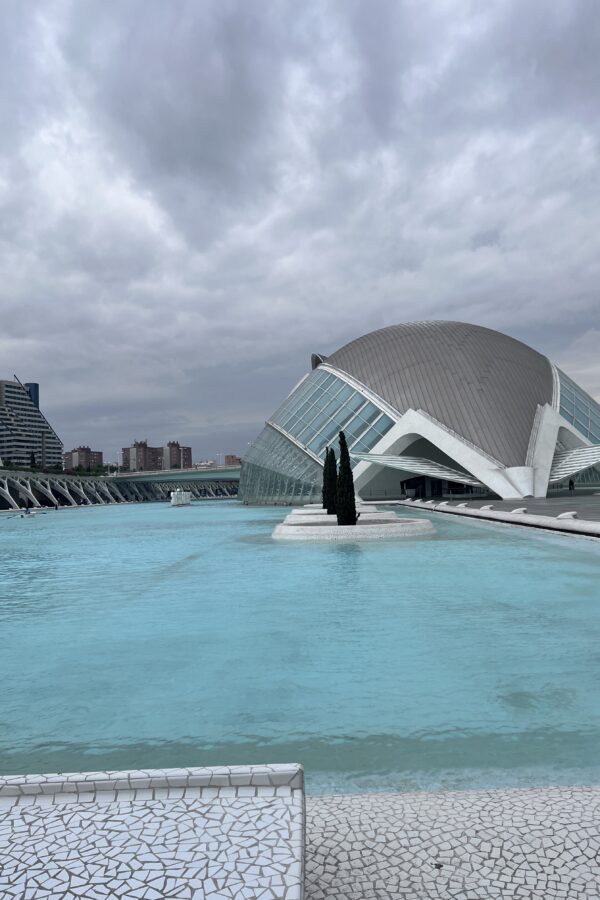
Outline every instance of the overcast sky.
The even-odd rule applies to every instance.
[[[503,330],[549,355],[590,392],[600,399],[600,52],[600,9],[597,0],[330,0],[3,0],[0,21],[0,376],[40,382],[42,408],[68,448],[87,443],[110,456],[136,438],[191,442],[196,460],[223,451],[243,452],[288,390],[308,368],[311,351],[330,353],[350,339],[386,324],[429,318],[462,320]]]

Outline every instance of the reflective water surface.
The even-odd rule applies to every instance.
[[[288,546],[269,537],[286,510],[246,508],[235,502],[215,502],[174,509],[164,503],[52,511],[29,520],[0,515],[0,773],[87,769],[299,761],[307,767],[309,791],[340,791],[598,782],[600,722],[600,543],[432,515],[438,535],[394,544]]]

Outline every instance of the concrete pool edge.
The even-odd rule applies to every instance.
[[[558,533],[600,539],[600,522],[590,520],[552,517],[522,512],[487,509],[483,507],[451,506],[445,501],[438,503],[427,501],[399,500],[393,505],[433,512],[507,524],[521,526]]]

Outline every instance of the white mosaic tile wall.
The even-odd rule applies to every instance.
[[[162,900],[166,898],[225,900],[242,897],[251,900],[302,900],[303,892],[304,811],[303,772],[300,766],[266,766],[86,773],[0,779],[0,897],[15,900],[95,900],[114,897],[141,900]]]

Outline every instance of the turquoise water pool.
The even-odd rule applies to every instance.
[[[287,545],[269,538],[284,509],[249,509],[235,502],[207,502],[176,510],[165,504],[66,509],[27,519],[0,516],[0,773],[286,761],[304,762],[312,792],[598,782],[600,722],[600,542],[432,515],[437,536],[393,544]]]

